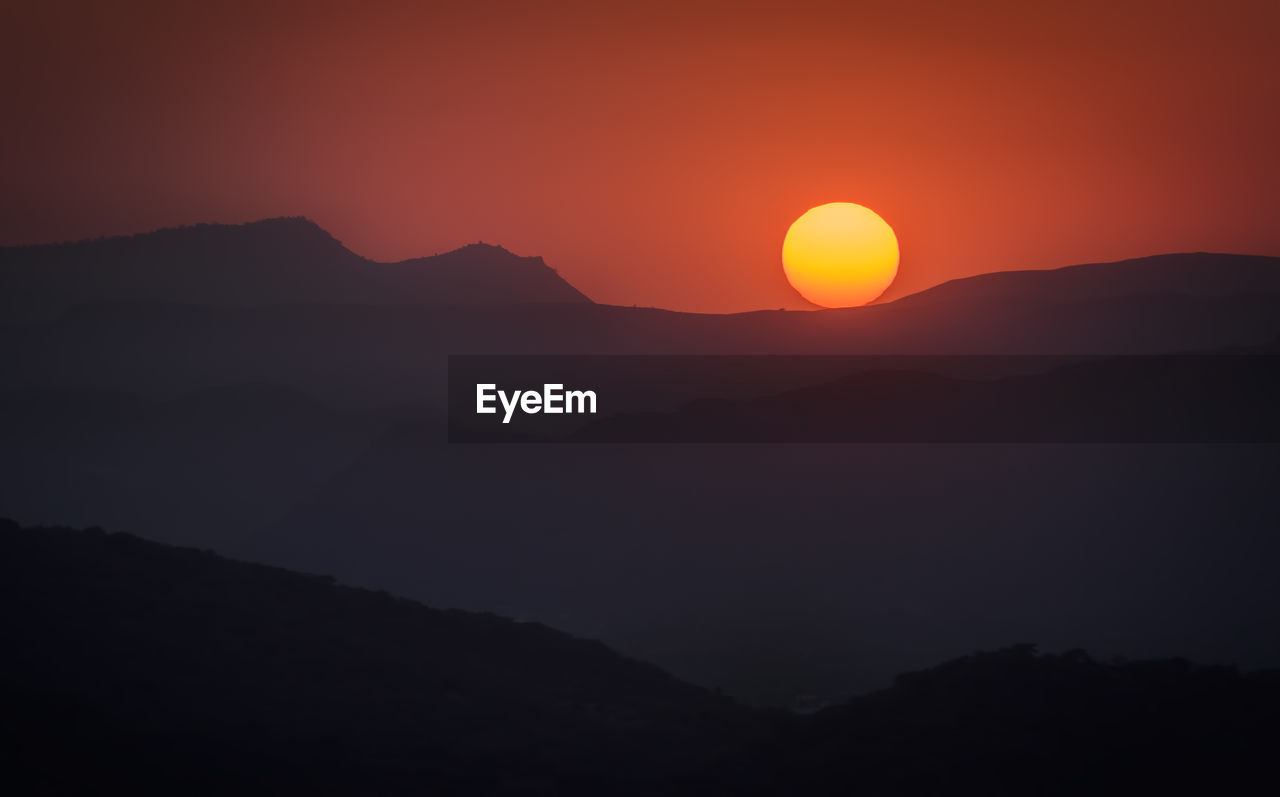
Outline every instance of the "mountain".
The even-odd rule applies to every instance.
[[[0,784],[33,795],[101,792],[139,794],[757,795],[802,794],[1111,795],[1184,790],[1237,793],[1271,774],[1280,697],[1277,671],[1242,674],[1233,668],[1196,666],[1182,659],[1102,663],[1079,651],[1041,655],[1029,644],[974,654],[898,676],[892,685],[807,716],[747,709],[586,640],[491,615],[436,610],[390,594],[339,586],[333,579],[240,562],[98,529],[24,528],[0,520],[0,614],[8,652],[0,659],[1,739],[5,761]]]
[[[59,244],[0,248],[0,320],[26,322],[54,317],[72,306],[99,301],[161,302],[219,306],[337,303],[367,304],[584,303],[590,301],[537,257],[520,257],[496,246],[472,244],[450,253],[392,263],[376,263],[352,253],[319,226],[303,218],[279,218],[239,225],[202,224],[130,236]]]
[[[928,669],[899,675],[892,687],[821,712],[796,728],[774,751],[776,771],[785,772],[789,793],[811,795],[877,794],[894,796],[1032,794],[1059,797],[1084,794],[1166,794],[1249,793],[1264,774],[1279,736],[1272,718],[1280,703],[1280,671],[1243,675],[1229,667],[1200,667],[1183,660],[1098,662],[1079,650],[1054,655],[1037,653],[1034,645],[1025,644],[962,657]]]
[[[448,253],[391,263],[373,262],[353,253],[312,221],[298,217],[270,219],[238,225],[201,224],[122,237],[20,247],[0,247],[0,322],[50,320],[73,306],[100,302],[160,303],[243,307],[298,304],[448,305],[587,304],[591,301],[537,257],[519,257],[500,247],[476,243]],[[789,314],[790,322],[775,326],[803,331],[806,325],[795,318],[808,316],[825,331],[833,326],[875,333],[890,318],[918,319],[927,312],[962,322],[980,322],[994,310],[998,317],[1023,317],[1028,309],[1046,307],[1081,308],[1096,303],[1132,303],[1136,297],[1223,299],[1280,294],[1280,258],[1208,253],[1182,253],[1045,270],[1002,271],[954,280],[891,302],[866,307]],[[749,327],[778,313],[749,313],[718,317],[724,330]],[[662,314],[697,319],[698,314]],[[628,316],[643,319],[643,311]]]
[[[1112,262],[1075,265],[1053,269],[1000,271],[952,280],[888,303],[892,305],[939,306],[965,304],[1020,302],[1050,299],[1073,302],[1116,298],[1133,295],[1160,293],[1206,296],[1227,296],[1239,294],[1280,292],[1280,258],[1257,256],[1196,252],[1158,255]]]
[[[98,524],[401,593],[425,603],[544,621],[661,666],[684,679],[759,704],[825,703],[882,685],[896,672],[1016,638],[1129,656],[1180,655],[1253,667],[1280,665],[1280,639],[1266,632],[1280,617],[1270,565],[1280,552],[1271,500],[1280,462],[1270,446],[1184,445],[1085,445],[615,446],[448,446],[443,430],[449,354],[1162,354],[1259,347],[1280,337],[1280,259],[1198,254],[969,278],[894,302],[845,310],[700,314],[575,302],[431,305],[397,289],[385,305],[358,301],[381,290],[372,275],[423,276],[428,262],[464,277],[482,273],[477,257],[547,276],[543,266],[484,246],[404,264],[369,264],[307,221],[286,220],[235,227],[205,226],[122,239],[0,252],[9,274],[28,275],[0,295],[5,312],[0,341],[0,514],[37,524]],[[819,424],[841,414],[840,401],[867,399],[853,383],[844,391],[783,398]],[[877,400],[888,420],[920,430],[912,408],[930,405],[929,386],[921,384],[900,401],[888,390]],[[1089,380],[1095,399],[1112,385],[1160,399],[1159,384]],[[1007,386],[1009,398],[1055,396],[1051,380]],[[59,277],[36,292],[31,272],[42,257]],[[168,295],[144,279],[120,280],[137,262],[151,269]],[[1249,411],[1267,412],[1262,391],[1249,395]]]
[[[389,594],[336,586],[331,579],[223,559],[208,552],[160,545],[127,535],[59,528],[24,529],[0,520],[0,612],[8,649],[0,664],[7,764],[2,779],[28,793],[62,794],[112,786],[134,793],[624,794],[654,793],[656,782],[670,788],[728,745],[744,742],[764,726],[758,718],[726,699],[677,681],[653,667],[618,656],[597,642],[574,638],[537,624],[518,623],[490,615],[432,609]]]
[[[545,441],[643,442],[1116,443],[1280,443],[1280,359],[1268,353],[1279,341],[1248,354],[1093,358],[914,358],[910,357],[820,358],[831,370],[846,369],[840,377],[824,383],[776,393],[761,392],[748,399],[731,397],[745,378],[741,366],[728,373],[721,367],[720,382],[709,381],[700,398],[670,411],[622,411],[580,424],[546,428]],[[469,431],[459,421],[451,440],[463,440],[480,430],[491,440],[508,440],[503,427],[488,423]],[[986,374],[946,374],[947,367],[987,368]],[[703,375],[715,374],[717,358],[692,358],[702,362]],[[765,375],[781,370],[767,360],[755,369]]]

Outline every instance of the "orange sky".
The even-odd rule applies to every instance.
[[[871,206],[896,229],[902,248],[901,272],[887,299],[957,276],[1011,267],[1041,267],[1183,250],[1280,253],[1280,2],[1024,2],[410,3],[78,3],[26,0],[0,10],[0,243],[25,243],[131,232],[198,221],[242,221],[277,215],[309,215],[360,254],[384,260],[430,254],[480,239],[544,258],[596,301],[718,312],[806,305],[785,281],[778,253],[789,223],[812,205],[843,200]]]

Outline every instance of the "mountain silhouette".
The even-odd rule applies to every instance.
[[[279,218],[238,225],[203,224],[122,237],[58,244],[0,248],[0,317],[9,322],[48,319],[75,305],[99,301],[164,302],[219,306],[334,303],[373,304],[577,303],[590,301],[537,257],[519,257],[497,246],[472,244],[447,254],[381,264],[356,255],[314,223],[303,218]]]
[[[732,701],[675,680],[654,667],[618,656],[597,642],[571,637],[543,626],[469,612],[436,610],[384,593],[336,586],[330,578],[231,561],[203,551],[158,545],[129,535],[55,528],[25,529],[0,520],[0,606],[8,651],[0,667],[6,710],[6,750],[45,793],[70,793],[99,780],[139,793],[313,792],[326,793],[654,793],[654,783],[677,781],[722,748],[756,734],[762,723]],[[24,779],[8,765],[2,778],[13,786]]]
[[[313,222],[296,216],[235,225],[201,224],[121,237],[20,247],[0,247],[0,322],[26,322],[52,319],[72,306],[103,302],[191,304],[216,307],[304,304],[444,305],[591,304],[589,300],[538,257],[519,257],[500,247],[476,243],[448,253],[390,263],[373,262],[353,253]],[[1042,270],[1002,271],[953,280],[893,301],[866,307],[786,314],[767,312],[728,315],[715,332],[735,337],[781,333],[802,343],[812,323],[828,335],[832,328],[881,340],[913,329],[911,344],[947,319],[986,327],[1002,318],[1022,320],[1047,307],[1085,312],[1108,303],[1133,304],[1137,297],[1229,300],[1235,297],[1280,295],[1280,258],[1210,253],[1182,253]],[[637,310],[633,313],[610,313],[603,317],[625,319],[628,325],[649,326],[654,314],[688,319],[686,327],[701,328],[704,315]]]
[[[822,384],[744,399],[730,397],[743,379],[741,369],[722,377],[721,387],[712,382],[701,399],[668,412],[630,411],[550,432],[548,439],[623,442],[759,442],[1164,443],[1280,443],[1280,361],[1263,345],[1250,354],[1100,358],[834,358],[848,369],[847,375]],[[987,367],[996,373],[965,376],[937,372],[945,366]],[[706,362],[703,372],[714,372],[716,358],[694,358]],[[502,440],[502,429],[483,425],[493,439]],[[767,361],[757,368],[765,374],[778,368]]]
[[[1251,792],[1279,734],[1269,716],[1280,706],[1280,671],[1243,675],[1229,667],[1198,667],[1182,659],[1100,663],[1081,650],[1038,655],[1035,645],[1024,644],[959,658],[928,669],[899,675],[892,687],[826,710],[800,725],[779,745],[775,767],[784,772],[790,793],[816,795],[860,793],[889,795],[988,794],[1036,794],[1050,797],[1100,793],[1108,795]]]
[[[102,525],[397,592],[432,605],[482,610],[551,623],[755,704],[827,703],[881,685],[894,673],[1016,637],[1131,656],[1182,655],[1258,667],[1280,664],[1280,640],[1266,632],[1280,617],[1269,565],[1280,554],[1270,498],[1280,462],[1266,445],[1125,445],[703,446],[465,446],[445,444],[446,357],[456,354],[1161,354],[1270,348],[1280,335],[1280,259],[1197,253],[959,280],[895,302],[853,309],[716,315],[591,304],[538,261],[482,246],[399,265],[366,262],[305,219],[209,225],[101,241],[0,251],[0,514],[28,523]],[[887,418],[918,433],[911,410],[973,387],[951,381],[876,386]],[[870,399],[852,384],[777,400],[812,412],[811,425],[840,414],[840,401]],[[997,398],[1007,420],[1020,416],[1019,396],[1054,398],[1054,379],[1025,381]],[[426,272],[448,273],[501,303],[446,301]],[[1108,387],[1159,397],[1157,384],[1087,378],[1103,408]],[[1232,422],[1242,438],[1254,417],[1274,426],[1260,390]],[[527,302],[517,271],[570,301]]]
[[[1080,651],[1042,655],[1026,644],[968,656],[898,676],[893,685],[807,716],[747,709],[584,639],[491,615],[433,609],[383,592],[339,586],[332,579],[224,559],[206,551],[172,547],[100,529],[24,528],[0,519],[0,608],[9,652],[0,660],[0,696],[5,704],[3,782],[29,795],[105,791],[135,794],[360,794],[761,795],[798,794],[1118,795],[1190,788],[1235,793],[1271,773],[1280,690],[1276,671],[1250,673],[1174,660],[1101,663]]]
[[[1198,252],[1157,255],[1112,262],[1084,264],[1050,269],[999,271],[951,280],[885,304],[890,305],[941,305],[965,302],[996,304],[1050,298],[1059,301],[1076,301],[1110,299],[1139,294],[1164,293],[1204,296],[1225,296],[1248,293],[1274,293],[1280,291],[1280,259],[1272,257]]]

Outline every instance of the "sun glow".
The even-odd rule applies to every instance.
[[[898,271],[899,251],[897,239],[891,227],[876,213],[861,205],[839,202],[821,205],[808,211],[792,224],[785,237],[782,250],[783,269],[791,285],[808,301],[824,307],[847,307],[863,305],[879,297],[893,281]]]

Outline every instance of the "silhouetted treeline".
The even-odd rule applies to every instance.
[[[5,748],[14,758],[1,776],[36,785],[35,793],[64,794],[118,787],[129,793],[478,793],[631,793],[672,781],[756,724],[752,715],[726,699],[673,679],[653,666],[622,658],[597,642],[574,638],[543,626],[461,611],[438,611],[385,593],[335,586],[330,579],[228,560],[207,552],[152,543],[130,535],[52,528],[24,530],[0,520],[0,588],[6,653],[2,658]]]
[[[542,627],[475,613],[434,610],[388,594],[334,585],[332,579],[250,564],[98,530],[26,529],[0,520],[0,603],[6,651],[0,662],[5,786],[23,793],[242,794],[246,793],[415,794],[1143,794],[1192,788],[1202,793],[1241,793],[1244,782],[1270,783],[1280,715],[1280,676],[1172,661],[1102,663],[1082,653],[1038,654],[1030,644],[974,655],[899,677],[892,687],[807,717],[749,710],[589,642]]]
[[[820,713],[796,725],[780,744],[769,749],[772,769],[799,794],[942,795],[1244,794],[1263,783],[1274,789],[1274,762],[1280,735],[1280,671],[1243,674],[1230,667],[1196,666],[1182,659],[1103,663],[1078,650],[1057,655],[1037,653],[1034,645],[1018,645],[1006,649],[972,655],[928,669],[899,676],[892,687]]]

